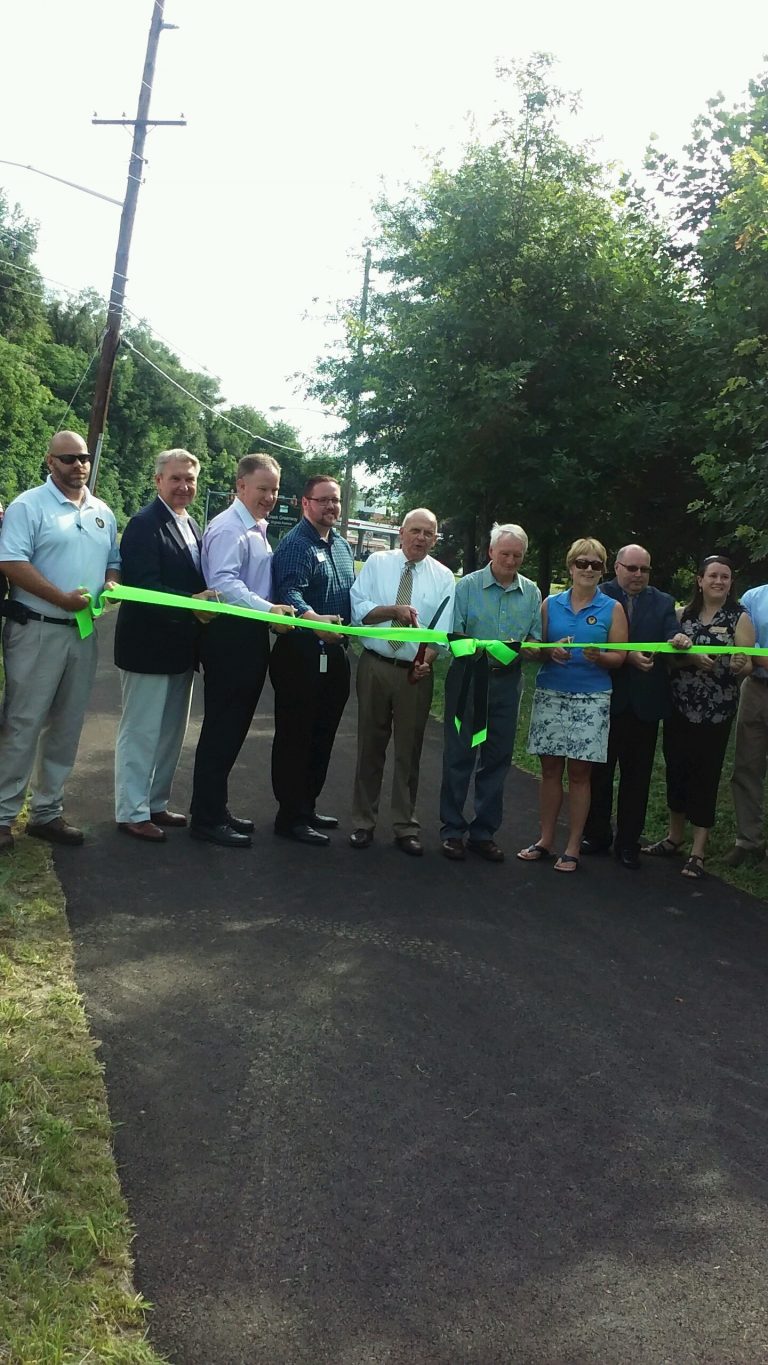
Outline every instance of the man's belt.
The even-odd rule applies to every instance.
[[[368,653],[379,661],[402,669],[410,670],[412,666],[412,661],[408,660],[403,660],[385,656],[377,651],[372,650],[365,647],[364,652]]]
[[[51,617],[37,612],[29,608],[25,604],[14,599],[7,599],[2,605],[2,614],[18,624],[25,624],[31,621],[38,621],[48,624],[64,625],[70,627],[76,627],[78,622],[76,617]]]

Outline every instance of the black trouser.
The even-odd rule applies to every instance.
[[[644,825],[658,731],[658,721],[643,721],[629,709],[611,717],[607,760],[605,764],[593,763],[591,778],[591,804],[583,836],[596,844],[610,845],[613,835],[611,820],[615,769],[618,763],[620,773],[617,806],[616,848],[637,852]]]
[[[316,801],[324,785],[336,732],[350,692],[350,667],[345,649],[340,645],[326,645],[327,672],[320,672],[322,652],[318,641],[307,632],[298,631],[279,637],[272,651],[270,662],[270,675],[274,691],[275,729],[272,752],[272,781],[274,794],[279,807],[275,827],[287,828],[298,822],[304,822],[314,813]]]
[[[193,824],[212,825],[224,823],[227,818],[228,778],[245,740],[264,685],[269,659],[269,635],[266,623],[221,617],[206,627],[201,650],[204,668],[204,717],[195,757],[191,814]]]
[[[676,710],[664,724],[663,746],[666,765],[667,805],[673,813],[684,814],[693,825],[709,829],[715,825],[718,789],[733,718],[720,723],[692,723]]]

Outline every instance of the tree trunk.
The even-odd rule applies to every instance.
[[[538,559],[538,586],[544,599],[549,595],[551,587],[551,543],[547,539],[540,541]]]
[[[463,540],[463,571],[465,575],[475,571],[477,564],[476,537],[476,516],[470,516],[467,521],[464,531]]]

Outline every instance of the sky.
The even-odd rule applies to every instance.
[[[151,116],[187,119],[187,127],[151,130],[131,252],[126,302],[191,366],[219,376],[227,402],[248,403],[265,412],[278,404],[309,443],[336,427],[306,400],[297,373],[308,372],[334,334],[328,319],[336,300],[360,295],[365,245],[373,226],[371,204],[383,188],[389,196],[425,175],[429,159],[439,152],[455,163],[473,125],[482,133],[499,107],[513,106],[513,92],[495,77],[495,64],[547,50],[556,56],[555,81],[582,94],[581,112],[565,131],[575,139],[595,139],[599,154],[639,173],[650,134],[675,153],[685,144],[692,120],[718,90],[735,102],[763,65],[768,46],[768,7],[763,0],[743,0],[734,12],[700,2],[569,0],[522,6],[511,0],[479,0],[458,7],[449,0],[326,1],[165,0],[165,21],[179,27],[161,34]],[[2,31],[5,58],[0,94],[0,159],[28,164],[123,200],[132,130],[92,126],[91,117],[134,116],[153,0],[29,0],[4,9]],[[109,293],[120,209],[35,174],[0,164],[0,188],[40,225],[37,262],[43,274],[74,290],[88,286]]]

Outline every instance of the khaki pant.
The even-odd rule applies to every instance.
[[[415,815],[422,744],[433,692],[432,674],[413,685],[408,682],[408,670],[364,649],[358,664],[356,681],[358,702],[358,753],[353,796],[353,823],[355,828],[372,830],[376,824],[387,749],[394,733],[394,768],[392,778],[391,810],[393,830],[396,838],[418,834],[420,827]]]
[[[46,824],[59,817],[63,810],[63,788],[74,764],[97,661],[96,634],[82,640],[76,627],[32,621],[25,625],[7,619],[3,634],[3,653],[5,672],[5,690],[0,728],[0,825],[10,825],[20,812],[31,777],[30,823]]]
[[[758,682],[749,677],[742,684],[737,721],[734,764],[731,786],[736,818],[736,846],[760,852],[765,846],[763,817],[765,776],[768,757],[768,683]]]

